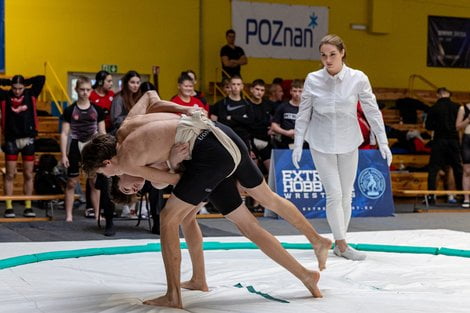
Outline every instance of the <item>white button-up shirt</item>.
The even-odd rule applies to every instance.
[[[330,75],[325,68],[308,74],[304,86],[300,105],[296,120],[295,131],[295,141],[297,145],[302,144],[305,139],[312,148],[323,153],[340,154],[350,152],[357,148],[363,141],[362,135],[357,116],[357,102],[359,101],[373,132],[376,136],[379,144],[388,144],[382,116],[373,93],[367,76],[361,71],[352,69],[343,64],[342,70],[334,76]]]

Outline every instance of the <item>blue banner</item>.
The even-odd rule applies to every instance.
[[[298,171],[293,165],[291,160],[292,150],[273,150],[271,158],[271,167],[269,175],[269,184],[276,193],[294,203],[299,210],[308,218],[326,218],[326,195],[315,167],[309,150],[304,150]],[[353,191],[352,212],[352,217],[379,216],[391,216],[394,212],[394,206],[391,188],[390,172],[385,160],[381,156],[379,150],[359,150],[359,164]]]

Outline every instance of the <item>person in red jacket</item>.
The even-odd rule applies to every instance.
[[[184,106],[194,107],[195,106],[202,108],[207,114],[208,111],[208,105],[203,104],[199,99],[193,96],[194,90],[194,82],[190,75],[186,72],[182,72],[178,80],[178,94],[171,99],[171,101]]]

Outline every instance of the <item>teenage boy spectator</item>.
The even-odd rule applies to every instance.
[[[294,133],[296,117],[298,112],[301,99],[301,95],[303,90],[303,82],[297,79],[292,81],[290,91],[291,99],[287,102],[285,102],[279,106],[274,115],[271,125],[271,129],[274,134],[273,147],[279,149],[288,149],[290,145],[294,143]]]
[[[64,110],[62,118],[61,147],[62,159],[62,163],[67,170],[67,174],[68,178],[65,193],[65,198],[66,222],[73,222],[73,216],[72,211],[73,207],[75,186],[79,182],[81,154],[81,150],[86,143],[97,133],[106,133],[105,129],[104,114],[102,109],[89,101],[89,97],[92,90],[90,79],[83,76],[78,77],[75,89],[78,95],[78,100]],[[89,177],[91,189],[91,198],[93,206],[95,210],[95,218],[97,219],[99,215],[99,199],[100,195],[99,190],[95,188],[95,182]],[[70,148],[67,151],[67,146],[69,135],[71,136]]]
[[[236,76],[241,77],[241,65],[245,65],[248,63],[247,58],[244,51],[241,47],[235,45],[236,34],[233,29],[226,30],[226,38],[227,44],[221,48],[220,53],[221,60],[223,69],[227,74],[222,71],[222,79],[226,78],[228,74],[230,78]]]
[[[244,99],[241,94],[244,86],[241,77],[237,76],[233,76],[230,80],[230,91],[228,96],[213,105],[210,109],[210,116],[213,121],[218,121],[232,128],[239,137],[244,141],[248,148],[250,148],[250,125],[253,123],[254,119],[252,106],[249,101]]]
[[[269,169],[271,152],[272,148],[271,143],[271,134],[270,130],[271,124],[272,108],[269,102],[263,99],[265,92],[265,82],[261,79],[257,79],[252,82],[250,89],[252,109],[254,114],[254,120],[250,127],[251,137],[252,135],[251,141],[252,147],[257,159],[263,162],[264,168],[267,172]]]

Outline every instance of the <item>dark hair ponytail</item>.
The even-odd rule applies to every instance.
[[[106,71],[102,70],[98,72],[95,77],[95,82],[92,88],[95,89],[103,85],[106,78],[110,73]]]

